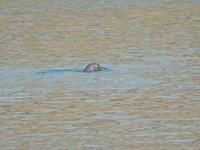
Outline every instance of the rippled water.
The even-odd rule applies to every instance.
[[[51,1],[46,2],[36,1],[0,1],[0,20],[1,24],[0,33],[0,136],[0,149],[136,149],[200,149],[200,139],[200,46],[199,42],[200,32],[200,21],[199,1],[194,0],[184,1],[151,1],[145,0],[131,1],[111,0],[103,1]],[[100,71],[91,73],[83,73],[84,68],[91,62],[95,62],[101,65]]]

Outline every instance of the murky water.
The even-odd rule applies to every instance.
[[[102,1],[97,0],[87,1],[34,1],[0,1],[0,20],[1,24],[0,33],[0,142],[0,149],[136,149],[200,149],[200,13],[200,2],[195,0],[181,1],[150,1],[146,0],[130,1],[112,0]],[[86,73],[82,72],[86,65],[92,62],[99,63],[102,67],[100,71],[92,73]]]

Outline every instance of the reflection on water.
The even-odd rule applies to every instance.
[[[165,149],[199,149],[200,119],[200,84],[199,23],[199,2],[194,0],[184,1],[159,1],[155,0],[150,2],[146,0],[132,1],[127,0],[101,1],[51,1],[47,2],[33,1],[29,2],[17,1],[1,1],[0,11],[1,15],[0,44],[1,53],[0,60],[0,137],[0,148],[5,149],[126,149]],[[88,73],[83,72],[84,67],[91,62],[97,62],[102,66],[98,72]]]

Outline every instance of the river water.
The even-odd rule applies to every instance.
[[[200,13],[200,2],[196,0],[189,0],[185,1],[143,0],[132,1],[112,0],[96,0],[86,1],[60,0],[38,1],[12,0],[8,1],[0,0],[0,7],[0,127],[0,149],[82,149],[86,150],[93,149],[97,150],[104,149],[184,149],[200,149]],[[85,66],[92,62],[100,63],[101,71],[91,73],[82,73]]]

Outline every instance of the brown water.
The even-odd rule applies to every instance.
[[[184,1],[180,0],[174,1],[155,0],[151,1],[146,0],[130,1],[110,0],[102,1],[98,0],[84,1],[63,0],[55,1],[38,1],[12,0],[6,1],[0,0],[0,7],[0,118],[0,149],[87,149],[115,149],[200,149],[200,2],[193,0]],[[103,67],[102,71],[91,73],[83,73],[82,71],[87,64],[92,62],[98,63]]]

